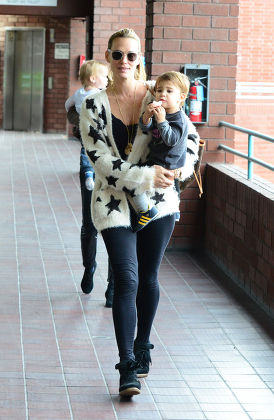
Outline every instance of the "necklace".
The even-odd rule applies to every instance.
[[[128,137],[128,142],[124,150],[124,153],[128,156],[132,150],[133,145],[132,143],[134,127],[134,124],[131,125],[131,133],[129,133],[129,129],[127,125],[125,123],[124,117],[122,112],[114,87],[113,90],[115,97],[119,110],[123,124],[126,126]],[[137,84],[135,84],[134,96],[133,109],[132,117],[131,122],[134,122],[134,112],[135,106],[136,92],[136,88]]]

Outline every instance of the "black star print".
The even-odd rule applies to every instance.
[[[95,163],[96,161],[100,156],[96,156],[96,150],[92,151],[87,151],[87,154],[92,162]]]
[[[103,139],[97,131],[91,126],[89,126],[89,131],[88,135],[93,138],[94,142],[94,144],[96,144],[98,140],[99,140],[105,143],[104,139]]]
[[[86,108],[88,109],[92,109],[93,113],[94,111],[95,113],[96,107],[94,104],[94,99],[87,99],[86,102]]]
[[[135,194],[135,189],[130,190],[125,187],[123,187],[123,191],[132,197],[133,197],[137,196]]]
[[[156,205],[160,202],[164,202],[165,200],[163,199],[164,195],[165,194],[160,194],[157,192],[154,193],[156,194],[152,197],[151,198],[155,201],[155,205]]]
[[[114,185],[112,186],[116,187],[116,182],[119,178],[114,177],[112,176],[108,176],[110,177],[106,177],[107,181],[108,181],[108,185]]]
[[[103,125],[102,127],[100,120],[94,119],[93,117],[93,120],[97,126],[97,129],[98,131],[103,129]]]
[[[187,146],[187,153],[191,155],[192,153],[194,156],[194,151],[193,151],[189,148]]]
[[[115,210],[121,212],[120,208],[119,210],[119,205],[121,201],[122,200],[116,200],[114,196],[112,195],[111,194],[110,201],[110,202],[105,205],[105,206],[109,208],[108,214],[106,215],[108,215],[113,211]]]
[[[102,201],[100,197],[97,197],[96,202],[101,202]]]
[[[113,170],[118,169],[121,171],[121,164],[123,163],[121,159],[117,159],[117,160],[112,161],[113,166]]]
[[[106,114],[104,106],[102,106],[102,109],[98,116],[103,120],[105,126],[107,123]]]
[[[191,140],[196,143],[197,135],[193,134],[189,134],[188,137],[189,140]]]

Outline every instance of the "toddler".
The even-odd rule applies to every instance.
[[[152,130],[152,140],[149,146],[150,148],[147,165],[159,165],[167,169],[173,170],[181,167],[185,164],[188,130],[188,122],[182,106],[188,94],[190,83],[188,77],[184,74],[174,71],[170,71],[159,76],[156,81],[154,89],[156,101],[149,104],[140,119],[139,124],[144,133]],[[138,212],[137,217],[137,225],[132,229],[136,232],[140,230],[157,217],[158,211],[155,206],[151,206],[147,195],[144,193],[132,198]]]
[[[90,95],[91,92],[95,90],[106,88],[108,81],[108,68],[107,64],[101,63],[97,61],[93,60],[89,60],[84,62],[80,69],[80,79],[82,87],[76,91],[73,95],[68,98],[65,103],[66,112],[74,105],[78,114],[80,114],[82,103],[86,96]],[[94,172],[92,167],[86,155],[83,147],[81,148],[80,165],[86,167],[85,176],[85,183],[86,187],[89,191],[93,190],[94,184]]]

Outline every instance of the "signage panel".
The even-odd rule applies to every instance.
[[[0,5],[13,6],[48,6],[53,7],[57,6],[57,0],[0,0]]]
[[[54,57],[56,59],[69,59],[69,43],[57,43],[55,44]]]

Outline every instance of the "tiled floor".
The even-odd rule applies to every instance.
[[[106,285],[107,259],[104,246],[100,237],[94,289],[90,296],[82,295],[79,286],[82,272],[79,238],[81,216],[78,174],[80,143],[66,140],[64,136],[0,131],[0,176],[1,181],[0,198],[0,419],[17,420],[31,419],[117,420],[201,420],[274,420],[274,324],[239,293],[227,289],[220,275],[212,270],[203,260],[187,253],[166,253],[160,272],[161,298],[151,338],[155,348],[152,353],[153,363],[149,377],[142,381],[142,394],[129,401],[122,401],[117,394],[118,374],[113,365],[118,361],[112,321],[111,310],[104,307],[104,292]]]

